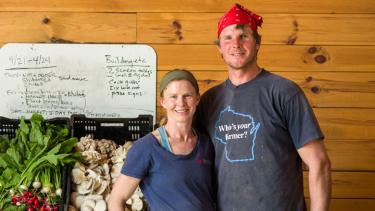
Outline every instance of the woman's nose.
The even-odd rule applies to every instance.
[[[184,97],[180,96],[182,97],[178,97],[177,100],[177,105],[184,105],[185,104],[185,100]]]

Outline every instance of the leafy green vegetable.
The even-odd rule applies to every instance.
[[[45,122],[43,117],[39,114],[33,114],[28,123],[23,116],[21,117],[19,129],[16,132],[16,137],[10,140],[4,137],[0,139],[0,210],[4,209],[6,202],[11,198],[10,190],[20,190],[19,186],[31,188],[31,184],[35,181],[41,181],[43,186],[53,190],[60,188],[62,175],[61,169],[67,164],[73,164],[77,161],[83,160],[81,154],[73,151],[73,150],[79,139],[69,137],[69,131],[67,128]]]
[[[5,153],[9,146],[9,141],[7,137],[1,136],[0,137],[0,153]]]

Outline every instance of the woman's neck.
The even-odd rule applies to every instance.
[[[166,123],[168,124],[164,125],[165,128],[167,133],[170,140],[171,141],[184,142],[188,142],[192,140],[195,136],[195,135],[191,126],[191,124],[176,124]]]

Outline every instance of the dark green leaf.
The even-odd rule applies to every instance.
[[[29,130],[30,132],[29,127],[25,122],[25,118],[23,115],[21,118],[20,128],[22,132],[23,131],[25,134],[29,134]]]
[[[67,153],[72,152],[73,149],[76,145],[78,141],[79,140],[75,137],[73,137],[68,139],[63,142],[62,142],[61,146],[60,153]]]
[[[18,166],[17,164],[8,154],[4,153],[3,153],[0,155],[1,159],[1,163],[0,161],[2,167],[4,168],[8,167],[12,168],[16,170],[19,168],[19,164]],[[5,165],[5,166],[2,165],[6,164]]]
[[[1,134],[0,139],[0,153],[3,153],[7,151],[5,150],[7,150],[9,146],[9,142],[10,142],[8,138],[6,136],[2,136]]]
[[[31,131],[29,137],[30,137],[30,141],[33,143],[37,143],[41,145],[43,145],[44,144],[43,139],[43,137],[41,126],[34,123],[32,123],[33,127],[32,125]]]
[[[14,170],[10,168],[6,168],[2,174],[2,178],[6,181],[8,182],[5,185],[6,188],[11,187],[17,184],[17,183],[20,179],[20,175]]]
[[[35,123],[41,125],[44,121],[44,120],[43,116],[37,113],[33,113],[30,119],[31,124],[32,123]]]
[[[49,154],[45,156],[41,159],[43,159],[49,162],[55,166],[59,165],[58,164],[58,157],[56,155],[52,154]]]
[[[4,160],[3,155],[6,153],[0,153],[0,167],[5,168],[8,166],[7,162]]]
[[[42,145],[47,146],[48,146],[51,139],[51,136],[47,134],[47,135],[44,136]]]
[[[21,156],[18,151],[17,151],[13,148],[8,148],[7,152],[6,152],[10,157],[17,165],[18,168],[20,168],[21,164],[21,158],[22,160]]]
[[[35,144],[31,146],[32,148],[30,149],[30,153],[28,154],[27,159],[25,162],[26,165],[28,162],[29,161],[33,158],[41,151],[43,147],[40,145],[35,143]]]
[[[60,151],[61,145],[62,144],[58,144],[47,153],[50,154],[55,155],[56,154]]]

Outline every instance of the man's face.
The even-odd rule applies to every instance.
[[[246,70],[255,65],[256,65],[256,58],[258,50],[261,45],[257,44],[252,34],[251,28],[247,25],[240,27],[236,25],[231,25],[222,30],[219,39],[219,52],[221,53],[224,60],[230,70]]]

